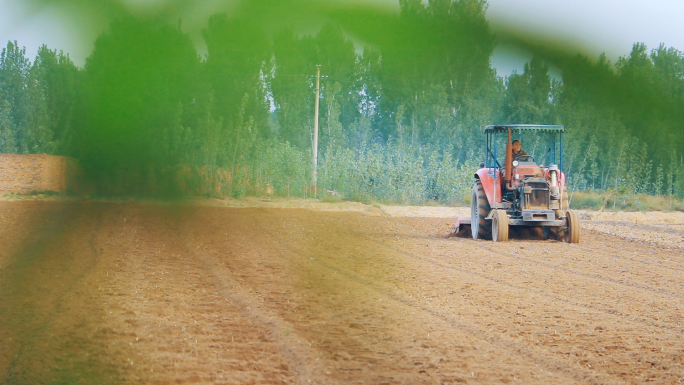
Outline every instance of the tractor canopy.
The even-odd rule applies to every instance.
[[[544,133],[565,133],[565,128],[561,125],[543,125],[521,124],[509,124],[505,125],[489,125],[485,127],[485,133],[495,133],[506,132],[509,127],[513,133],[531,132]]]
[[[485,126],[484,133],[486,134],[485,159],[485,165],[489,168],[502,168],[505,158],[505,154],[508,135],[508,131],[510,128],[513,140],[519,140],[522,145],[522,150],[533,156],[534,162],[540,166],[554,164],[558,165],[561,170],[563,169],[563,152],[562,137],[565,132],[565,127],[561,125],[510,124],[498,124]]]

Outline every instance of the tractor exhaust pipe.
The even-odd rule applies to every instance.
[[[549,190],[551,199],[556,200],[560,199],[560,190],[559,186],[558,179],[559,170],[557,165],[551,164],[549,167]]]
[[[513,190],[512,183],[511,185],[512,177],[512,155],[513,157],[512,150],[512,143],[511,131],[510,126],[507,130],[507,143],[506,147],[505,168],[505,177],[504,175],[505,185],[507,190]]]

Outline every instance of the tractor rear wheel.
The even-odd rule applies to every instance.
[[[494,242],[504,242],[508,241],[509,231],[508,216],[504,210],[494,210],[492,218],[492,238]]]
[[[473,185],[471,204],[471,228],[473,239],[491,239],[492,228],[490,223],[485,219],[491,210],[491,208],[480,181],[478,179]]]
[[[579,217],[578,213],[573,210],[569,210],[566,214],[565,242],[570,243],[579,243],[580,234]]]

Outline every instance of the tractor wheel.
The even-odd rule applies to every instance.
[[[480,181],[478,179],[473,185],[471,204],[471,228],[473,239],[491,239],[491,224],[485,219],[491,210],[491,208]]]
[[[509,231],[508,216],[504,210],[494,210],[492,221],[492,238],[494,242],[504,242],[508,241]]]
[[[573,210],[569,210],[566,215],[565,241],[565,242],[570,243],[579,243],[580,233],[580,229],[579,216],[577,212]]]

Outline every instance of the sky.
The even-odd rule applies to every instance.
[[[529,54],[506,42],[506,35],[499,32],[509,28],[526,31],[542,39],[562,40],[591,57],[596,57],[604,51],[613,64],[620,56],[628,55],[634,42],[644,42],[650,48],[655,48],[661,43],[684,51],[684,0],[489,0],[488,18],[493,30],[499,34],[499,44],[492,58],[492,63],[500,76],[507,76],[514,70],[521,72],[524,64],[529,58]],[[17,40],[20,46],[26,46],[28,56],[33,59],[39,46],[46,43],[50,49],[64,50],[78,66],[82,66],[90,53],[95,37],[107,27],[103,15],[87,15],[83,18],[80,10],[53,6],[34,8],[27,6],[25,0],[0,0],[0,41],[3,47],[8,40]],[[188,25],[205,25],[209,16],[218,11],[206,1],[198,1],[183,18]],[[133,8],[145,6],[148,10],[167,0],[119,0]],[[393,0],[368,0],[377,6],[398,8]],[[190,32],[200,52],[204,49],[199,30]]]
[[[488,0],[490,6],[487,15],[493,30],[501,29],[507,25],[521,26],[540,36],[548,36],[548,39],[562,39],[581,49],[586,54],[594,59],[604,52],[613,64],[621,56],[627,56],[636,42],[644,42],[649,49],[657,48],[661,43],[684,51],[684,1],[680,0]],[[525,53],[504,43],[499,45],[492,59],[492,63],[500,76],[509,74],[515,69],[520,73],[527,58]]]

